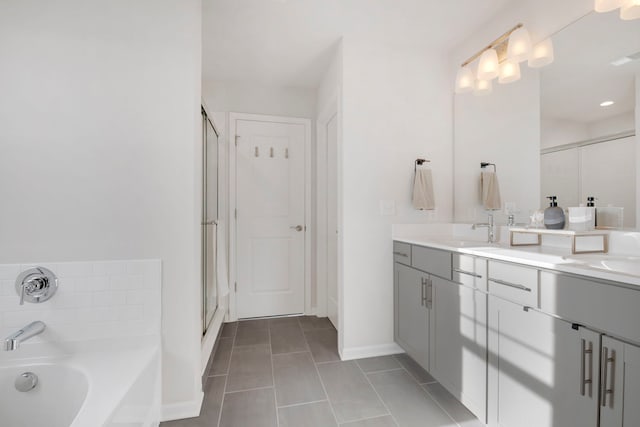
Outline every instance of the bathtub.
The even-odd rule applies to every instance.
[[[2,354],[0,364],[0,425],[10,427],[144,427],[158,426],[160,415],[160,369],[158,345],[136,342],[116,342],[57,344],[45,343],[37,344]],[[34,389],[26,392],[18,392],[14,384],[16,377],[25,372],[33,372],[38,378],[38,383]]]

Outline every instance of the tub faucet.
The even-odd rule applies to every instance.
[[[488,222],[486,223],[476,223],[472,225],[472,229],[474,230],[478,228],[479,227],[486,227],[488,231],[488,242],[490,243],[494,243],[495,241],[495,233],[494,220],[493,213],[489,212],[491,213],[488,213]]]
[[[4,340],[4,345],[3,349],[6,351],[12,351],[18,349],[20,343],[32,337],[41,333],[45,330],[46,326],[42,321],[34,321],[11,335]]]

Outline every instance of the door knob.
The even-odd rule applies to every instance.
[[[303,226],[302,225],[299,225],[295,226],[291,226],[290,229],[293,229],[297,231],[298,232],[302,231],[303,230]]]

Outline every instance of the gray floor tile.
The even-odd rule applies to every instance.
[[[213,427],[217,426],[224,396],[225,376],[209,377],[205,390],[205,394],[201,412],[199,417],[161,423],[161,427]]]
[[[369,418],[389,414],[360,369],[354,361],[326,363],[318,365],[318,369],[329,398],[339,422],[353,421],[365,418]]]
[[[448,426],[455,426],[454,422],[416,382],[405,370],[394,370],[368,374],[369,379],[399,425],[403,427]]]
[[[282,406],[315,401],[324,400],[327,398],[321,383],[314,363],[311,357],[310,353],[292,353],[288,354],[273,355],[273,362],[276,397],[278,406]]]
[[[253,327],[242,328],[239,326],[235,337],[234,346],[238,346],[269,345],[269,328],[251,328]]]
[[[304,334],[315,361],[317,363],[321,362],[336,361],[341,360],[337,348],[337,331],[334,329],[319,329],[317,330],[310,330],[304,331]]]
[[[322,329],[335,329],[333,325],[327,317],[307,316],[300,316],[299,319],[300,324],[303,330]]]
[[[279,408],[279,427],[338,427],[328,402],[325,401],[283,408]]]
[[[431,383],[436,381],[431,375],[406,354],[401,354],[399,355],[395,355],[393,356],[411,375],[419,384]]]
[[[342,427],[398,427],[392,417],[387,415],[387,416],[380,417],[341,424],[339,425]]]
[[[226,392],[232,391],[245,390],[261,387],[273,386],[270,348],[267,344],[258,346],[251,346],[235,347],[232,353],[227,383]]]
[[[271,346],[273,354],[277,354],[304,351],[308,351],[307,343],[299,324],[278,324],[280,325],[271,326],[270,331]]]
[[[238,322],[238,331],[242,330],[253,329],[261,329],[268,328],[269,319],[253,319],[251,320],[243,320]]]
[[[484,427],[484,424],[479,421],[472,413],[439,383],[423,384],[422,386],[431,396],[434,400],[438,402],[457,423],[462,427]]]
[[[358,364],[364,372],[372,372],[388,370],[396,369],[400,369],[403,367],[391,356],[383,356],[381,357],[375,357],[363,359],[358,359],[357,362]]]
[[[283,317],[273,318],[269,319],[268,324],[270,328],[275,326],[288,325],[299,325],[299,319],[298,321],[299,316],[292,316],[288,317]]]
[[[220,423],[220,427],[277,427],[277,421],[275,399],[273,389],[261,389],[242,392],[225,394],[221,418]]]
[[[238,322],[231,322],[223,324],[223,328],[221,333],[220,338],[234,338],[236,333],[237,327]]]
[[[212,364],[211,368],[209,372],[209,376],[220,375],[226,375],[228,372],[231,355],[233,344],[233,338],[220,338],[218,342],[216,351],[214,355]]]

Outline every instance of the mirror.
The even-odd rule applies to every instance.
[[[640,21],[622,21],[617,13],[600,14],[593,12],[568,26],[553,37],[556,61],[540,71],[540,207],[548,206],[544,196],[557,195],[560,206],[567,207],[586,203],[588,195],[596,198],[598,207],[614,206],[623,208],[623,228],[636,228],[638,190],[636,185],[639,165],[636,149],[636,112],[638,103],[637,94],[640,83]]]

